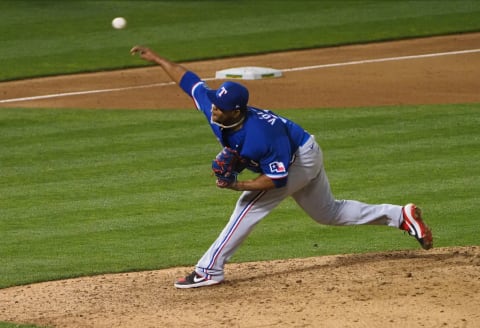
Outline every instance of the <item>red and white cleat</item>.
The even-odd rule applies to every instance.
[[[414,204],[408,204],[403,207],[402,211],[403,215],[403,221],[400,227],[400,229],[407,231],[411,236],[415,237],[422,247],[423,249],[427,250],[433,247],[433,238],[431,230],[425,223],[422,218],[421,214],[421,210]]]

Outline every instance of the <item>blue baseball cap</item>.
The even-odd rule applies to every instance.
[[[246,107],[249,97],[249,93],[247,88],[240,84],[232,81],[227,81],[222,84],[218,89],[214,90],[208,90],[207,95],[211,102],[218,108],[223,111],[230,111]]]

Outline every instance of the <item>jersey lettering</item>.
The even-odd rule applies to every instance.
[[[277,119],[279,119],[284,123],[286,123],[287,120],[280,117],[268,111],[264,110],[265,111],[258,111],[257,114],[260,119],[265,120],[271,125],[273,126],[275,123]]]
[[[285,173],[286,171],[284,164],[281,162],[273,162],[269,164],[270,169],[272,172],[281,173]]]

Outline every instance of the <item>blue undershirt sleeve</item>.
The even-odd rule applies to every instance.
[[[286,186],[288,178],[286,177],[279,179],[272,179],[273,183],[274,183],[276,188],[280,188]]]

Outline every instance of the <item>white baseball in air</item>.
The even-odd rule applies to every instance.
[[[112,26],[116,29],[122,29],[126,27],[127,23],[126,19],[122,17],[117,17],[112,20]]]

